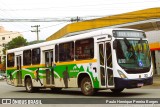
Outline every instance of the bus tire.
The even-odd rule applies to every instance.
[[[93,95],[95,92],[95,90],[92,85],[91,81],[89,77],[86,77],[82,79],[81,84],[81,90],[84,95],[89,96]]]
[[[123,88],[119,89],[109,89],[114,93],[120,93],[125,89]]]
[[[27,78],[25,81],[25,83],[26,91],[30,93],[34,92],[34,90],[31,78]]]

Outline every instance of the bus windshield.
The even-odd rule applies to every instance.
[[[145,40],[135,40],[121,39],[117,39],[117,49],[116,47],[117,58],[118,64],[123,68],[129,69],[130,68],[134,69],[149,68],[151,64],[150,50],[149,49],[148,42]]]

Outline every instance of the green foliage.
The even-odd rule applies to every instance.
[[[17,37],[13,39],[6,45],[6,49],[11,49],[20,47],[25,46],[28,44],[27,41],[27,40],[20,36]]]
[[[23,36],[19,36],[15,38],[14,38],[9,42],[7,43],[9,44],[6,44],[2,51],[3,51],[4,56],[6,54],[6,50],[20,47],[28,45],[28,44],[27,40],[22,37]],[[3,60],[2,65],[3,63],[3,67],[5,70],[6,64],[6,57],[4,57]]]

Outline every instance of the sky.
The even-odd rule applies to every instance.
[[[84,19],[89,19],[99,17],[107,16],[111,15],[124,13],[139,10],[156,7],[160,7],[160,0],[108,0],[0,0],[0,19],[35,19],[33,18],[42,19],[65,19],[69,20],[71,18],[76,17],[78,16],[83,18]],[[4,26],[6,30],[19,32],[29,41],[37,40],[36,39],[36,34],[35,32],[31,32],[31,30],[35,30],[30,26],[39,25],[40,25],[39,30],[40,28],[39,36],[40,40],[44,40],[48,37],[67,24],[72,23],[65,21],[61,20],[60,22],[55,21],[51,22],[0,22],[0,26]]]

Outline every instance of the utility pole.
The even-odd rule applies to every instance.
[[[36,32],[37,36],[37,41],[39,41],[39,34],[40,30],[39,29],[40,25],[36,25],[34,26],[30,26],[35,28],[35,30],[31,30],[31,32]]]

